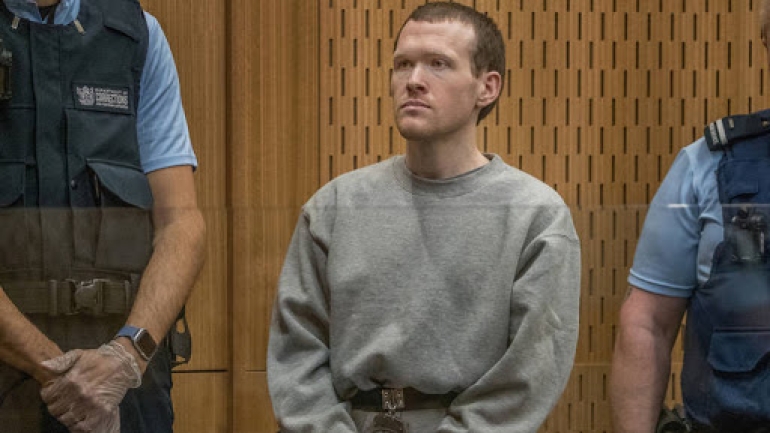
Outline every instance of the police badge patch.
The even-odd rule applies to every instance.
[[[93,87],[87,86],[77,86],[75,87],[77,95],[77,100],[79,105],[84,106],[93,106],[95,102],[94,93]]]
[[[128,87],[124,87],[105,85],[96,85],[75,83],[73,86],[74,90],[73,94],[75,105],[78,109],[113,112],[131,114],[131,92]]]

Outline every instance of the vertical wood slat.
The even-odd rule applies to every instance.
[[[233,432],[242,433],[272,433],[278,431],[278,427],[274,419],[270,399],[267,388],[267,381],[265,371],[235,371],[234,383],[246,385],[236,386],[233,396],[234,401],[237,406]]]
[[[226,81],[225,1],[144,0],[143,7],[158,19],[171,46],[180,79],[182,97],[192,142],[200,165],[195,175],[199,204],[207,224],[207,255],[206,264],[187,307],[187,315],[193,338],[193,356],[191,362],[180,370],[223,370],[229,367],[228,322],[222,318],[228,317],[228,251],[226,203],[227,168],[226,153]]]
[[[270,313],[278,276],[301,206],[319,186],[318,127],[319,50],[317,1],[289,0],[262,2],[234,0],[230,12],[229,128],[231,148],[229,155],[232,229],[233,345],[233,427],[237,432],[265,432],[275,428],[265,380],[265,362]]]
[[[308,30],[318,23],[313,2],[296,0],[272,3],[256,3],[245,1],[233,8],[233,50],[231,115],[232,147],[230,162],[232,168],[233,212],[237,236],[233,237],[236,340],[239,344],[234,353],[236,366],[252,370],[264,370],[267,319],[269,315],[271,298],[291,234],[299,215],[299,208],[318,187],[317,124],[318,115],[317,74],[315,70],[318,61],[317,36]]]
[[[228,372],[185,372],[174,375],[174,386],[172,390],[172,398],[174,402],[175,416],[174,431],[181,433],[228,433],[232,431],[230,421],[230,384],[231,380]]]

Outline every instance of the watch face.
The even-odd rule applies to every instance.
[[[141,329],[137,334],[134,340],[138,349],[148,358],[152,357],[156,349],[156,344],[150,335],[145,329]]]

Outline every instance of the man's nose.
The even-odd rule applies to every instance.
[[[413,91],[425,90],[425,71],[421,65],[417,65],[411,69],[407,78],[407,86],[408,90]]]

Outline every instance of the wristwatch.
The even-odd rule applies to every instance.
[[[113,338],[126,337],[131,340],[134,347],[140,355],[145,361],[149,362],[157,349],[157,344],[149,333],[145,329],[128,325],[123,326]]]

